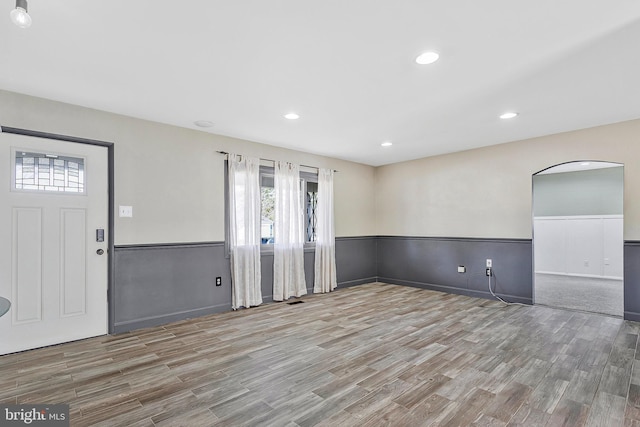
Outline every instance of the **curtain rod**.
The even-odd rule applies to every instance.
[[[321,169],[315,166],[303,165],[302,164],[298,166],[315,169]],[[259,159],[265,161],[274,162],[275,164],[275,160],[271,159],[261,158]],[[223,151],[217,151],[217,153],[224,155],[228,155],[230,153]],[[334,170],[332,171],[336,173],[340,171],[334,169]]]

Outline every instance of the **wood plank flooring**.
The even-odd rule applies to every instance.
[[[305,304],[290,305],[282,303],[204,317],[115,336],[106,336],[0,357],[0,403],[70,403],[71,426],[381,426],[517,426],[640,426],[640,356],[637,351],[639,324],[605,316],[540,307],[506,306],[502,303],[399,286],[375,283],[340,290],[330,294],[303,297]]]

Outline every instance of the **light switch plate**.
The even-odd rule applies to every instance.
[[[133,215],[133,210],[132,206],[119,206],[119,217],[132,217]]]

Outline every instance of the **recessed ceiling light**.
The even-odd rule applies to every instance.
[[[590,162],[583,162],[582,161],[581,166],[589,166],[590,164]]]
[[[293,112],[292,112],[285,115],[284,116],[286,119],[291,120],[295,120],[299,119],[300,116],[297,114]]]
[[[415,61],[419,64],[422,65],[426,65],[431,64],[435,62],[439,59],[439,54],[437,53],[432,51],[428,51],[421,54],[417,57]]]
[[[508,119],[515,118],[519,114],[515,112],[506,112],[499,116],[502,119]]]
[[[393,145],[392,142],[388,141],[384,142],[380,145],[383,147],[388,147]]]
[[[195,121],[194,123],[196,126],[206,128],[211,127],[215,124],[213,122],[205,120],[197,120],[199,121]]]

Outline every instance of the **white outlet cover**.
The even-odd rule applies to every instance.
[[[492,259],[486,259],[486,266],[487,268],[491,268],[492,266]]]
[[[133,210],[132,206],[119,206],[119,217],[132,217],[133,215]]]

